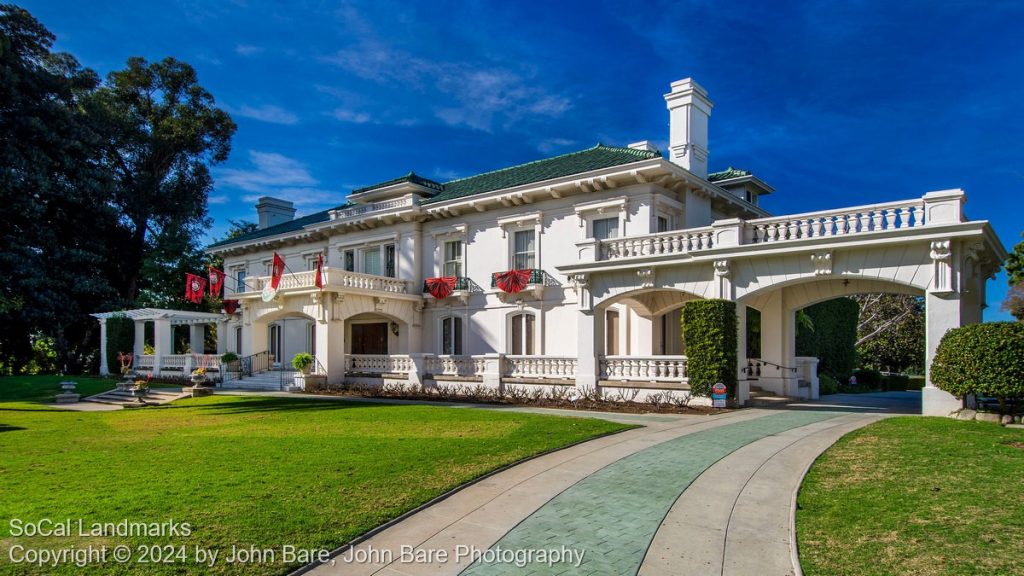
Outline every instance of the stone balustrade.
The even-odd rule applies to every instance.
[[[610,260],[635,257],[679,254],[711,248],[714,244],[714,233],[711,227],[701,228],[630,237],[614,238],[600,241],[599,250],[601,260]]]
[[[925,205],[923,199],[857,207],[833,211],[823,211],[746,221],[744,243],[763,243],[810,238],[837,237],[880,231],[912,228],[926,225],[925,214]]]
[[[571,379],[575,378],[578,360],[573,357],[562,357],[530,355],[505,355],[503,376],[514,378],[524,378]]]
[[[409,294],[409,282],[401,279],[347,271],[335,268],[324,267],[324,287],[329,288],[362,290],[398,294]],[[315,289],[315,271],[304,271],[293,273],[284,273],[278,285],[278,290],[292,290]],[[249,294],[257,294],[270,284],[271,280],[269,275],[248,279],[250,287]]]
[[[381,374],[407,374],[411,372],[414,366],[412,358],[407,355],[381,355],[351,354],[346,356],[346,370],[351,372]]]
[[[615,380],[661,382],[669,381],[678,382],[684,382],[688,380],[687,373],[687,356],[653,356],[647,357],[625,356],[602,356],[599,360],[600,380]]]

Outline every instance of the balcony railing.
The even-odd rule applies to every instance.
[[[530,275],[527,285],[544,285],[544,272],[540,269],[530,269]],[[498,275],[503,272],[492,273],[491,282],[491,288],[496,288]]]
[[[466,277],[457,277],[455,287],[452,289],[455,291],[469,291],[471,287],[470,279]],[[428,282],[424,281],[422,289],[422,293],[430,293],[427,287],[427,283]]]
[[[925,226],[924,200],[914,200],[858,207],[834,211],[824,211],[747,221],[744,240],[749,243],[760,243],[799,239],[843,236],[888,230],[904,229]]]
[[[409,282],[401,279],[347,271],[335,268],[324,267],[324,288],[355,289],[400,294],[408,294]],[[315,271],[304,271],[295,273],[284,273],[278,285],[278,290],[294,290],[315,288]],[[271,276],[249,278],[249,286],[244,294],[257,294],[270,284]]]
[[[362,216],[367,214],[411,207],[417,205],[417,198],[409,196],[392,200],[362,204],[343,209],[329,211],[330,220],[342,220]]]
[[[684,382],[688,380],[687,371],[687,356],[655,356],[647,357],[625,356],[602,356],[599,363],[600,367],[600,379],[605,380],[618,380],[660,382]]]
[[[653,234],[599,240],[587,256],[581,256],[581,260],[600,261],[684,254],[724,247],[826,238],[844,238],[877,233],[916,229],[936,225],[961,222],[963,217],[960,205],[964,196],[958,191],[930,193],[918,199],[744,221],[736,219],[715,222],[712,226]]]

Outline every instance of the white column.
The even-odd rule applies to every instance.
[[[163,366],[163,362],[162,358],[173,353],[173,338],[172,327],[169,320],[165,319],[157,319],[153,321],[154,323],[154,346],[155,350],[153,374],[158,376]]]
[[[745,405],[749,398],[749,382],[747,381],[748,375],[743,371],[746,366],[747,360],[746,352],[747,350],[746,328],[747,318],[747,306],[741,302],[736,302],[737,328],[737,392],[736,392],[739,405]]]
[[[655,323],[652,317],[643,316],[631,310],[630,317],[634,322],[635,328],[633,331],[633,341],[634,345],[630,348],[631,354],[639,356],[650,356],[654,355],[654,337]]]
[[[327,381],[329,385],[339,385],[343,383],[345,372],[345,353],[345,340],[344,320],[333,320],[325,322],[318,322],[316,329],[316,340],[317,360],[323,365],[327,372]],[[254,322],[253,327],[257,327]]]
[[[205,354],[205,324],[195,324],[190,326],[190,347],[193,354]]]
[[[598,366],[595,326],[595,311],[580,311],[577,317],[577,344],[578,348],[577,357],[576,384],[577,388],[584,387],[594,388],[597,384]]]
[[[217,355],[224,355],[227,351],[227,344],[229,340],[229,330],[227,321],[218,321],[217,326],[216,338],[217,344]]]
[[[145,327],[146,321],[142,320],[134,320],[134,355],[137,357],[144,354],[145,336]]]
[[[106,317],[98,319],[100,327],[100,357],[99,374],[105,376],[110,374],[107,355],[108,356],[107,334]]]
[[[762,367],[758,384],[764,388],[782,395],[795,395],[798,390],[798,376],[786,368],[795,367],[795,312],[787,308],[785,301],[785,291],[781,289],[775,292],[769,301],[762,309],[761,325],[762,337],[762,360],[782,366],[766,365]]]
[[[925,298],[926,306],[926,384],[922,392],[922,414],[928,416],[946,416],[962,407],[962,401],[950,394],[935,387],[931,380],[931,366],[938,345],[942,338],[948,330],[962,326],[962,304],[959,295],[955,293],[941,296],[933,293],[928,293]]]

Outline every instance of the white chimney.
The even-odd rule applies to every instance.
[[[259,221],[258,228],[262,229],[293,220],[296,210],[292,202],[272,197],[260,197],[256,206]]]
[[[708,138],[708,121],[713,105],[707,96],[707,92],[690,77],[671,83],[671,92],[664,96],[670,113],[669,160],[685,168],[701,178],[707,178]]]

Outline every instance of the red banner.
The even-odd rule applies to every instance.
[[[228,314],[234,314],[238,309],[239,305],[239,301],[235,299],[224,299],[223,304],[224,312]]]
[[[224,284],[225,276],[224,272],[210,266],[208,274],[209,282],[209,292],[212,297],[219,297]]]
[[[284,260],[275,252],[273,256],[272,268],[271,283],[272,289],[277,290],[284,271],[285,265]]]
[[[318,254],[317,258],[315,276],[314,281],[315,285],[318,289],[323,290],[323,254]]]
[[[191,274],[187,274],[185,299],[190,302],[198,304],[202,302],[204,293],[205,292],[207,280],[197,275]]]
[[[513,294],[522,291],[528,284],[532,271],[529,269],[522,269],[518,270],[510,270],[505,272],[497,273],[495,278],[497,287],[506,293]]]
[[[457,277],[447,277],[427,278],[426,283],[427,290],[435,299],[442,299],[451,295],[457,283]]]

